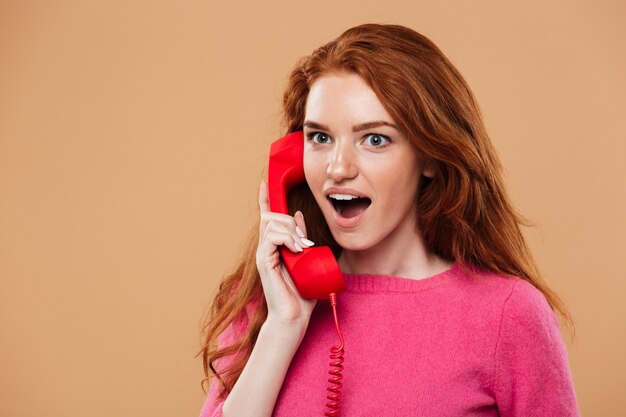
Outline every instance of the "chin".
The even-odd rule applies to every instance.
[[[361,239],[357,236],[348,237],[344,235],[342,236],[337,236],[333,233],[333,237],[339,246],[345,251],[360,251],[368,249],[374,246],[376,244],[373,242]]]

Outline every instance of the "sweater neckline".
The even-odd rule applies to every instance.
[[[353,274],[343,273],[344,281],[348,292],[366,293],[377,292],[416,292],[440,286],[451,281],[457,274],[460,268],[456,260],[451,267],[434,275],[420,279],[389,275],[371,274]]]

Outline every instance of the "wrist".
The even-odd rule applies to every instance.
[[[277,338],[289,341],[290,340],[297,340],[298,344],[303,338],[308,326],[308,321],[294,321],[286,322],[268,317],[261,327],[261,331]]]

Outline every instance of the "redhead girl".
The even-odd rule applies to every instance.
[[[201,353],[209,387],[201,417],[288,416],[499,416],[514,417],[579,415],[567,354],[559,329],[558,313],[572,329],[572,320],[561,300],[544,282],[519,229],[526,222],[513,208],[505,190],[500,162],[487,134],[476,99],[460,73],[429,39],[403,26],[368,24],[352,28],[300,61],[290,75],[283,101],[285,132],[304,132],[304,169],[307,182],[289,194],[290,215],[269,212],[267,184],[262,181],[259,193],[260,218],[236,270],[223,281],[204,324],[205,340]],[[338,319],[346,343],[339,403],[328,400],[329,347],[337,344],[334,319],[327,300],[304,299],[298,294],[277,250],[283,245],[294,253],[321,244],[332,248],[347,287],[337,300]]]

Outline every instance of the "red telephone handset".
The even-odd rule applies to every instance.
[[[304,248],[303,252],[297,253],[292,252],[282,245],[279,249],[285,265],[296,287],[303,298],[328,299],[331,293],[338,294],[345,290],[345,285],[342,274],[331,250],[326,246]],[[268,186],[270,210],[277,213],[288,214],[287,199],[287,194],[295,185],[305,182],[303,163],[304,149],[304,137],[302,131],[297,131],[277,140],[271,144],[268,172]]]
[[[345,285],[342,274],[331,250],[327,246],[304,248],[302,252],[294,253],[284,246],[280,246],[279,250],[284,263],[298,291],[303,298],[330,299],[337,331],[340,341],[340,345],[331,347],[330,365],[333,369],[328,372],[331,376],[327,381],[332,384],[326,389],[330,392],[326,397],[329,401],[326,405],[329,409],[324,415],[328,417],[334,417],[339,415],[339,401],[341,396],[344,344],[337,317],[336,304],[336,294],[345,291]],[[302,131],[297,131],[283,137],[271,144],[268,172],[268,197],[271,211],[288,215],[287,196],[288,192],[296,185],[305,182],[303,163],[304,151],[304,136]]]

